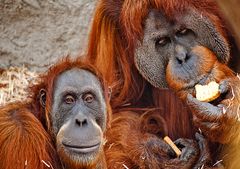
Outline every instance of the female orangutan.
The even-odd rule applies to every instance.
[[[181,101],[174,97],[170,97],[174,102],[169,103],[169,97],[164,88],[168,87],[166,79],[166,70],[168,65],[177,70],[177,76],[187,81],[191,80],[192,76],[197,80],[201,80],[194,68],[196,65],[205,70],[205,64],[199,63],[191,50],[197,46],[208,48],[216,56],[218,61],[222,64],[227,64],[230,57],[230,51],[223,22],[220,13],[214,0],[143,0],[139,1],[135,0],[100,0],[97,7],[91,31],[88,52],[88,59],[102,72],[104,77],[112,88],[112,96],[111,105],[115,116],[129,110],[138,114],[142,114],[141,108],[157,108],[166,121],[169,136],[173,139],[182,138],[193,138],[195,132],[199,129],[203,130],[212,146],[210,150],[212,154],[212,162],[219,160],[224,160],[225,165],[229,165],[227,156],[221,155],[222,150],[220,144],[230,145],[234,140],[231,138],[240,137],[237,131],[231,130],[232,126],[227,119],[225,123],[221,123],[222,118],[214,118],[217,113],[222,113],[219,111],[216,112],[217,106],[210,104],[205,104],[188,97],[186,102],[189,106],[190,110],[183,105]],[[237,97],[232,107],[225,116],[232,121],[236,120],[233,114],[236,114],[235,110],[238,110],[239,102]],[[121,149],[131,153],[131,147],[123,144],[117,140],[112,140],[112,145],[108,148],[117,149],[116,145],[121,145]],[[226,83],[220,80],[222,96],[226,96],[231,90]],[[233,89],[234,93],[238,92],[239,82],[232,78],[228,80],[230,84],[236,84]],[[198,123],[194,125],[192,118],[193,114],[195,119]],[[118,125],[115,130],[120,131],[122,126]],[[174,60],[174,64],[169,64],[171,60]],[[228,105],[221,104],[226,109]],[[201,116],[195,116],[196,113],[201,114]],[[215,137],[215,132],[220,133]],[[228,100],[227,96],[223,99]],[[115,158],[115,162],[119,161]],[[203,55],[208,55],[208,52]]]
[[[49,168],[54,169],[107,169],[103,147],[105,141],[104,137],[106,130],[110,123],[110,107],[108,104],[107,90],[99,73],[94,67],[87,63],[80,61],[71,61],[67,59],[50,68],[47,73],[39,79],[39,84],[33,86],[28,98],[20,103],[13,103],[5,106],[0,109],[0,169],[45,169]]]

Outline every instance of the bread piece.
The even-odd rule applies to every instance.
[[[219,88],[219,84],[214,81],[211,82],[207,85],[198,85],[200,84],[195,85],[196,95],[196,97],[199,101],[210,102],[214,100],[220,96]]]
[[[163,140],[173,149],[177,156],[178,158],[181,154],[181,151],[179,149],[168,136],[165,136]]]

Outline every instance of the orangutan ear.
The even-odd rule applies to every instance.
[[[46,90],[45,89],[41,89],[39,92],[39,98],[40,104],[44,109],[46,106]]]

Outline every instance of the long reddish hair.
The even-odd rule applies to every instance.
[[[149,12],[149,9],[157,9],[163,11],[169,19],[174,19],[175,14],[183,12],[186,8],[191,7],[201,12],[213,22],[219,32],[225,37],[223,25],[216,3],[212,0],[134,0],[100,0],[97,6],[90,35],[87,57],[103,74],[104,77],[113,88],[112,108],[115,108],[123,105],[127,103],[135,104],[142,97],[146,82],[139,74],[136,69],[133,62],[135,45],[142,40],[143,34],[144,21]]]

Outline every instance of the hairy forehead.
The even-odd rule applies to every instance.
[[[60,88],[65,88],[66,86],[70,87],[79,88],[86,86],[89,86],[95,88],[101,88],[101,85],[99,79],[92,73],[88,71],[83,69],[74,68],[70,70],[68,70],[64,72],[60,75],[58,77],[55,84],[55,87]]]

